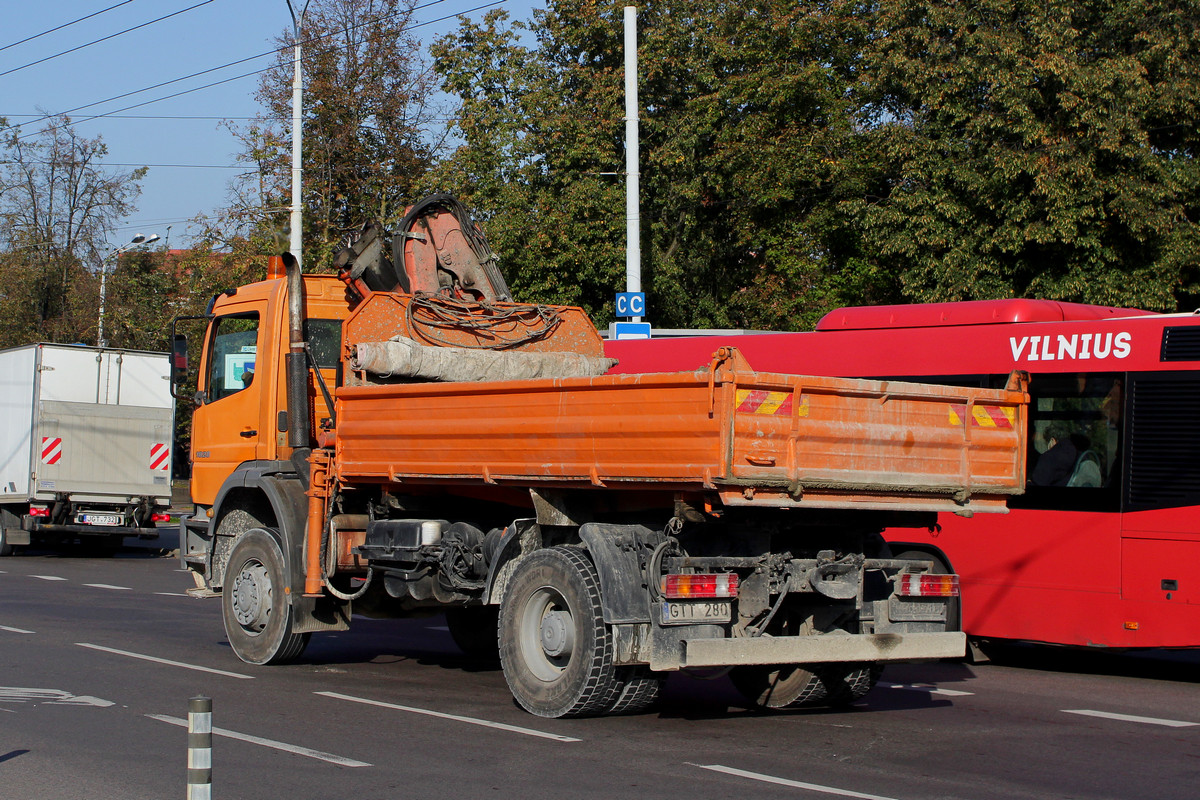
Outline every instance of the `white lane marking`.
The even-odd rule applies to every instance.
[[[102,707],[113,706],[113,702],[90,696],[77,696],[63,690],[8,687],[0,687],[0,702],[21,702],[38,701],[50,704]]]
[[[128,587],[113,585],[96,583],[82,584],[87,587],[114,590],[120,590],[131,591],[132,587]]]
[[[1067,713],[1119,721],[1158,725],[1175,728],[1192,727],[1200,725],[1200,723],[1123,714],[1083,709],[1072,710],[1068,709],[1062,712]]]
[[[31,634],[35,633],[32,631],[14,627],[0,625],[0,630],[1,630],[13,633],[24,634]]]
[[[877,795],[862,793],[798,781],[717,765],[689,764],[692,766],[737,777],[741,777],[763,782],[843,797],[854,798],[861,800],[896,800],[893,798]]]
[[[78,646],[109,653],[176,667],[242,679],[253,679],[253,676],[165,659],[157,657],[102,646],[88,643],[76,643]]]
[[[278,750],[308,757],[347,767],[370,767],[372,764],[296,745],[289,744],[233,731],[213,726],[210,732],[214,735],[255,744]],[[189,722],[185,719],[164,715],[148,714],[147,717],[174,725],[186,728]]]
[[[180,597],[188,597],[190,596],[184,593],[166,592],[155,592],[155,595],[163,596]]]
[[[64,581],[68,579],[61,577],[57,576],[43,575],[30,575],[30,577],[48,581]]]
[[[428,716],[460,722],[562,742],[579,742],[579,739],[527,728],[475,718],[456,715],[424,709],[362,698],[333,692],[319,691],[314,694],[326,697]]]
[[[448,632],[449,630],[449,626],[427,626],[427,630],[443,631]]]
[[[886,688],[904,690],[917,691],[944,696],[956,697],[961,696],[973,696],[975,693],[958,690],[944,689],[932,684],[907,684],[879,683],[880,688]]]

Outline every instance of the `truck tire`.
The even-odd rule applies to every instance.
[[[621,686],[619,693],[605,713],[611,715],[634,714],[647,710],[659,700],[664,679],[662,675],[652,672],[645,666],[617,668],[617,679]]]
[[[8,529],[20,529],[20,517],[6,508],[0,508],[0,557],[7,557],[13,554],[15,546],[9,542]]]
[[[285,593],[287,582],[282,553],[274,537],[263,529],[254,529],[247,532],[235,543],[230,555],[222,597],[222,610],[227,637],[236,655],[245,662],[260,665],[282,663],[293,660],[301,655],[312,634],[297,634],[292,631],[292,610]]]
[[[5,528],[0,527],[0,557],[7,557],[12,555],[14,551],[14,546],[8,542],[7,532]]]
[[[951,570],[943,559],[936,555],[922,550],[906,550],[895,556],[896,559],[932,562],[934,566],[932,574],[951,574]],[[961,616],[961,597],[953,597],[948,599],[946,617],[946,631],[962,631]]]
[[[603,621],[597,569],[579,548],[558,546],[534,552],[519,563],[509,583],[501,605],[499,628],[500,658],[506,680],[516,701],[530,713],[547,718],[578,717],[602,714],[612,708],[622,690],[613,661],[612,634]]]
[[[495,663],[499,659],[498,638],[498,623],[499,609],[497,605],[460,607],[448,609],[445,616],[448,630],[456,646],[470,659]]]
[[[880,666],[872,664],[833,664],[829,665],[748,666],[733,669],[729,675],[734,685],[754,706],[771,709],[798,708],[831,705],[845,705],[862,698],[875,686],[882,671]]]

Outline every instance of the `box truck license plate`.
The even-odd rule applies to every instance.
[[[82,513],[78,515],[76,520],[78,524],[105,526],[118,526],[122,523],[120,515],[112,514]]]
[[[716,601],[692,601],[676,602],[666,601],[662,602],[662,624],[728,623],[732,618],[732,602],[727,600]]]

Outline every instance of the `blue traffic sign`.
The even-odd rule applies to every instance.
[[[646,297],[644,292],[622,292],[616,294],[616,317],[640,317],[645,315],[646,311]]]
[[[612,338],[617,340],[638,339],[647,339],[651,338],[651,324],[648,322],[621,322],[619,321],[612,324]]]

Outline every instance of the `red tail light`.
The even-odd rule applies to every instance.
[[[661,583],[662,595],[668,599],[697,599],[732,598],[737,596],[739,582],[738,575],[731,573],[721,574],[670,574],[663,577]]]
[[[50,515],[49,507],[31,506],[29,510],[29,516],[36,517],[48,518]]]
[[[911,574],[906,573],[898,576],[897,594],[906,597],[955,597],[959,595],[959,579],[957,575]]]
[[[171,516],[169,513],[159,512],[154,512],[151,517],[151,521],[155,523],[163,523],[170,522]]]

